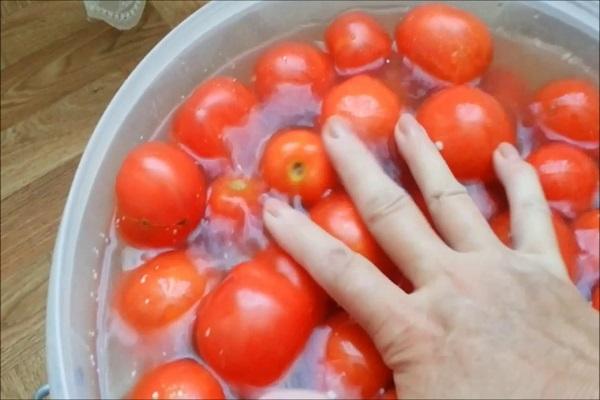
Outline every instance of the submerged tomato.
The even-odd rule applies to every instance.
[[[572,230],[558,214],[552,213],[552,220],[560,252],[570,278],[575,284],[579,278],[579,273],[577,263],[577,254],[578,252],[576,239]],[[507,246],[512,246],[512,241],[510,223],[510,216],[508,212],[504,212],[494,217],[489,221],[492,229],[500,240]]]
[[[592,298],[591,302],[593,307],[597,310],[600,310],[600,286],[598,283],[593,290],[592,293]]]
[[[123,275],[116,296],[116,306],[122,318],[129,324],[139,331],[148,331],[166,326],[181,316],[201,299],[205,292],[208,277],[200,272],[184,251],[175,251],[162,254],[148,261],[134,270]]]
[[[478,89],[465,86],[457,86],[439,91],[427,99],[418,110],[417,118],[437,146],[455,176],[462,181],[490,181],[495,177],[492,162],[492,153],[501,142],[515,143],[516,139],[515,127],[508,115],[498,101],[488,94]]]
[[[213,181],[209,189],[208,205],[211,217],[218,217],[233,221],[238,227],[241,226],[249,215],[258,215],[260,207],[260,196],[264,193],[265,189],[261,181],[255,179],[230,176],[222,176]]]
[[[348,12],[337,17],[331,22],[325,33],[325,40],[327,47],[333,58],[337,71],[342,74],[356,73],[381,66],[389,56],[391,52],[391,39],[382,26],[370,16],[362,12]]]
[[[402,104],[398,96],[378,79],[365,75],[358,75],[347,80],[331,89],[324,99],[320,119],[322,125],[331,115],[338,115],[347,119],[352,127],[365,139],[386,139],[392,134],[402,108]]]
[[[234,78],[226,77],[216,77],[206,81],[196,88],[180,107],[174,117],[172,134],[176,141],[184,145],[197,155],[206,158],[218,158],[228,156],[229,150],[225,141],[224,132],[226,128],[241,125],[247,117],[250,111],[256,103],[255,95],[245,86]]]
[[[285,255],[277,254],[277,250],[270,249],[249,261],[236,266],[222,282],[202,304],[198,310],[195,331],[195,345],[202,358],[223,378],[238,388],[264,387],[279,379],[299,354],[313,329],[323,316],[325,296],[304,270]]]
[[[190,359],[184,359],[173,361],[159,366],[146,373],[136,384],[126,398],[132,399],[226,399],[220,385],[216,378],[204,367],[195,361]]]
[[[275,134],[268,142],[263,153],[260,165],[260,169],[265,182],[271,187],[290,196],[299,195],[305,205],[310,205],[317,201],[336,184],[336,177],[327,155],[321,138],[317,133],[304,129],[292,129]]]
[[[318,49],[308,44],[299,42],[281,42],[267,49],[260,57],[255,66],[254,72],[255,88],[260,98],[265,99],[277,92],[282,85],[303,86],[309,86],[314,95],[321,97],[332,84],[335,76],[332,64],[328,57]]]
[[[527,161],[535,167],[539,177],[547,199],[552,206],[567,216],[572,217],[575,213],[590,207],[598,187],[598,165],[588,156],[583,152],[569,145],[560,143],[551,143],[541,147],[529,155]]]
[[[341,312],[332,317],[327,324],[331,331],[326,342],[325,355],[325,382],[326,390],[331,390],[343,398],[372,398],[387,387],[392,378],[392,372],[384,363],[374,344],[365,331],[345,313]]]
[[[128,154],[119,171],[116,180],[117,228],[122,238],[129,244],[136,247],[156,247],[175,246],[181,244],[200,221],[204,214],[206,197],[206,188],[203,170],[186,153],[174,146],[158,142],[149,142],[139,146]]]
[[[485,24],[473,15],[465,11],[442,4],[432,4],[415,7],[408,13],[397,26],[395,34],[398,51],[423,70],[434,77],[455,84],[460,84],[468,82],[480,76],[486,69],[492,60],[493,46],[491,35]]]
[[[536,93],[532,110],[538,125],[547,131],[551,138],[555,138],[552,134],[558,135],[568,141],[575,141],[588,147],[597,148],[599,141],[600,119],[598,87],[586,81],[575,79],[565,79],[551,82],[546,85]]]
[[[493,67],[486,72],[481,83],[481,89],[490,94],[496,98],[514,120],[525,117],[526,112],[530,99],[530,91],[525,81],[514,71],[510,69],[501,67]]]

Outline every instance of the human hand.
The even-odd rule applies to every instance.
[[[501,144],[494,154],[494,165],[498,176],[505,188],[510,206],[514,249],[507,248],[498,240],[461,184],[454,178],[434,144],[413,117],[405,113],[399,120],[395,134],[397,145],[424,197],[438,233],[432,228],[408,194],[383,172],[378,163],[343,120],[332,117],[324,127],[323,139],[333,164],[366,224],[383,249],[415,286],[415,292],[407,294],[389,280],[372,264],[321,229],[302,213],[275,199],[266,200],[263,219],[273,238],[315,278],[327,291],[370,335],[386,363],[393,371],[396,388],[403,398],[540,398],[590,398],[599,396],[599,316],[584,300],[569,280],[557,246],[548,206],[535,173],[511,145]]]

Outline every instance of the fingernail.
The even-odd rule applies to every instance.
[[[285,206],[285,204],[281,201],[275,198],[271,197],[270,197],[265,200],[264,205],[264,209],[267,213],[276,218],[280,216]]]
[[[498,146],[498,150],[501,156],[505,158],[507,160],[513,161],[521,158],[516,148],[512,145],[508,143],[502,143]]]
[[[325,134],[331,138],[338,139],[344,136],[346,132],[346,127],[343,120],[337,116],[332,116],[327,120],[325,130]]]

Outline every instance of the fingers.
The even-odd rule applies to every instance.
[[[342,119],[334,117],[328,120],[323,132],[323,139],[333,164],[344,185],[369,229],[392,260],[400,266],[406,276],[417,286],[421,286],[434,272],[433,265],[427,266],[422,260],[431,260],[431,255],[440,255],[447,248],[434,231],[408,194],[385,174],[373,156],[363,144],[353,133]]]
[[[496,239],[489,227],[488,223],[466,191],[465,187],[458,182],[451,172],[436,146],[431,141],[424,129],[411,115],[405,113],[400,118],[396,127],[395,136],[398,147],[423,195],[436,226],[451,247],[460,251],[469,251],[483,248],[491,243],[496,243]]]
[[[308,271],[311,276],[368,332],[373,334],[383,326],[390,317],[390,311],[395,310],[408,314],[411,309],[408,299],[408,295],[389,280],[373,265],[363,257],[351,251],[341,242],[329,235],[305,215],[273,197],[265,202],[263,216],[266,227],[280,246]]]

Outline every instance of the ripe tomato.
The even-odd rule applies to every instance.
[[[172,145],[158,142],[149,142],[139,146],[129,153],[119,170],[116,181],[117,228],[124,240],[129,244],[136,247],[156,247],[175,246],[182,243],[197,225],[204,214],[206,198],[206,188],[203,170],[186,153]]]
[[[336,175],[330,163],[320,136],[312,131],[305,129],[293,129],[276,133],[267,143],[262,156],[260,167],[263,178],[270,187],[290,196],[299,195],[306,206],[312,204],[319,199],[336,184]]]
[[[192,359],[180,359],[182,360],[173,361],[159,366],[146,373],[136,384],[126,398],[131,399],[226,399],[220,385],[216,378],[204,367]]]
[[[325,40],[328,50],[332,54],[336,69],[341,74],[350,74],[380,67],[391,54],[391,39],[382,26],[370,16],[362,12],[349,12],[339,16],[332,21],[325,33]]]
[[[598,189],[598,165],[588,156],[583,152],[569,145],[560,143],[551,143],[541,147],[529,155],[527,161],[534,166],[538,174],[547,199],[552,206],[571,218],[575,213],[589,208]]]
[[[327,324],[331,331],[326,342],[325,355],[325,385],[327,390],[331,390],[342,397],[349,398],[372,398],[385,388],[391,380],[392,376],[391,370],[386,366],[372,341],[365,331],[344,312],[340,312],[332,317]]]
[[[239,227],[243,225],[247,216],[251,214],[257,215],[260,208],[260,196],[266,191],[261,181],[254,179],[229,176],[222,176],[213,181],[209,189],[208,204],[211,216],[223,218],[233,221]]]
[[[516,137],[514,125],[505,111],[498,101],[488,94],[480,90],[466,86],[458,86],[439,91],[427,99],[418,110],[417,119],[422,124],[432,140],[439,146],[442,155],[457,179],[464,181],[491,181],[494,176],[492,161],[492,153],[500,143],[505,142],[515,143]]]
[[[300,42],[282,42],[271,47],[262,54],[255,65],[254,76],[256,91],[261,99],[265,99],[278,91],[281,85],[309,86],[314,95],[321,97],[332,84],[335,76],[332,64],[329,58],[317,48],[308,44]]]
[[[525,117],[525,113],[530,100],[530,96],[529,89],[525,81],[513,71],[507,68],[499,67],[491,67],[485,74],[481,83],[481,89],[490,94],[497,99],[511,117],[516,121],[517,118]]]
[[[592,305],[596,310],[600,310],[600,284],[597,284],[593,290],[592,293],[592,298],[591,303],[592,301]]]
[[[394,400],[398,399],[397,394],[397,392],[395,388],[393,388],[386,390],[386,391],[381,397],[382,400]]]
[[[376,139],[381,138],[386,139],[392,134],[403,105],[397,95],[377,79],[366,75],[357,75],[332,88],[323,101],[320,121],[322,125],[331,115],[339,115],[349,120],[352,127],[365,139]]]
[[[576,283],[579,278],[579,273],[577,265],[577,243],[572,230],[558,214],[552,213],[552,220],[558,243],[559,249],[571,280]],[[489,222],[492,229],[501,241],[508,246],[512,246],[512,240],[510,230],[510,216],[508,212],[504,212],[492,218]]]
[[[556,134],[568,141],[575,141],[592,148],[597,148],[599,141],[599,128],[600,120],[598,88],[589,82],[576,79],[565,79],[551,82],[540,89],[535,96],[532,111],[538,125],[550,135]]]
[[[246,119],[250,111],[256,104],[256,99],[253,93],[245,86],[234,78],[226,77],[217,77],[208,80],[196,88],[180,107],[173,120],[172,133],[175,140],[184,145],[200,157],[213,158],[227,157],[229,153],[224,134],[225,128],[241,125]]]
[[[573,223],[573,227],[578,244],[581,251],[580,258],[580,266],[582,269],[582,275],[589,275],[598,278],[600,266],[600,211],[597,209],[585,212],[576,218]]]
[[[195,345],[200,355],[220,376],[239,389],[268,386],[281,377],[301,351],[313,329],[322,317],[324,310],[324,295],[303,269],[286,256],[275,254],[276,250],[271,249],[251,260],[236,266],[215,290],[207,297],[198,310],[195,331]]]
[[[468,12],[442,4],[433,4],[415,7],[407,13],[396,29],[395,35],[399,53],[403,55],[427,73],[439,79],[455,84],[460,84],[468,82],[480,76],[486,69],[492,60],[493,46],[491,35],[484,23]]]

